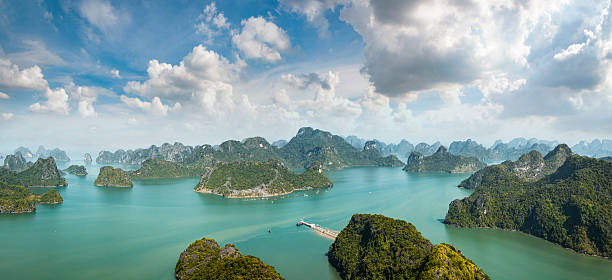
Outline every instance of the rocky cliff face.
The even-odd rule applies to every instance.
[[[175,267],[175,277],[180,280],[205,279],[262,279],[277,280],[284,279],[275,271],[274,267],[267,265],[257,258],[252,256],[244,256],[233,244],[226,244],[222,249],[214,239],[203,238],[194,242],[186,249],[180,255]]]
[[[31,163],[26,161],[26,159],[22,156],[21,152],[17,151],[14,155],[7,155],[4,160],[4,164],[3,167],[12,171],[18,171],[16,172],[22,171],[28,168],[33,164]]]
[[[40,145],[35,156],[39,158],[47,158],[52,157],[58,162],[69,162],[70,160],[65,151],[58,149],[60,148],[56,148],[49,150],[45,149],[44,146]]]
[[[437,151],[441,145],[440,142],[436,142],[431,145],[422,142],[422,143],[417,144],[414,149],[414,151],[426,156],[431,155]]]
[[[416,172],[447,172],[452,173],[473,172],[487,166],[474,157],[466,157],[452,154],[448,152],[444,146],[440,146],[436,152],[430,156],[425,156],[417,152],[412,152],[408,158],[406,166],[404,168],[405,171]]]
[[[29,149],[25,147],[21,146],[15,150],[15,153],[20,152],[25,159],[26,157],[26,161],[27,160],[34,158],[34,153]]]
[[[522,231],[585,254],[612,257],[612,248],[610,242],[612,235],[610,210],[612,206],[610,195],[612,191],[612,163],[591,158],[573,155],[566,145],[560,145],[543,159],[536,151],[526,155],[516,162],[508,162],[488,167],[468,178],[459,186],[468,186],[476,189],[469,197],[451,202],[444,223],[465,227],[488,227]]]
[[[140,164],[148,159],[153,158],[174,162],[181,162],[192,153],[193,149],[191,146],[186,146],[178,142],[173,144],[165,143],[159,147],[153,145],[149,148],[145,149],[128,150],[126,151],[121,149],[114,152],[105,151],[101,151],[96,159],[97,164],[109,164],[113,163],[134,164]]]
[[[538,180],[552,173],[558,169],[572,153],[571,149],[566,144],[561,144],[556,147],[544,157],[537,151],[533,150],[523,155],[516,161],[506,161],[494,167],[485,168],[477,172],[467,179],[462,182],[459,187],[470,189],[476,188],[483,183],[483,177],[485,181],[489,173],[498,173],[497,169],[504,169],[509,171],[513,176],[530,181]]]
[[[50,157],[45,159],[39,158],[32,166],[25,170],[16,174],[14,178],[13,182],[7,182],[9,183],[26,186],[41,186],[45,187],[56,186],[67,186],[66,182],[58,168],[53,157]]]

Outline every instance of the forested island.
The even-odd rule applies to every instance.
[[[3,181],[8,184],[13,185],[19,185],[28,187],[32,186],[45,187],[67,186],[66,182],[61,173],[57,168],[55,161],[53,157],[50,157],[46,159],[40,158],[33,164],[23,171],[18,172],[5,168],[0,168],[0,181]]]
[[[94,186],[115,187],[132,187],[133,185],[132,181],[128,173],[120,168],[114,168],[110,166],[105,166],[101,168],[98,176],[94,182]]]
[[[475,188],[475,192],[466,198],[451,202],[444,223],[463,227],[487,227],[522,231],[585,254],[607,257],[612,257],[612,213],[612,163],[592,158],[572,154],[568,146],[561,144],[543,158],[536,150],[528,153],[515,162],[506,162],[483,169],[462,182],[458,187]]]
[[[466,157],[459,155],[454,155],[448,152],[444,146],[440,146],[436,152],[430,156],[425,156],[417,152],[412,152],[408,158],[407,163],[403,170],[413,172],[443,172],[452,173],[473,172],[484,168],[486,165],[474,157]]]
[[[246,279],[279,280],[285,279],[272,267],[266,264],[256,257],[249,255],[243,255],[233,244],[226,244],[222,249],[214,239],[203,238],[192,243],[181,254],[175,266],[175,275],[176,279],[183,280],[210,279]]]
[[[428,240],[411,224],[405,221],[390,218],[380,215],[354,214],[349,223],[340,233],[329,249],[328,256],[330,264],[336,268],[342,279],[490,279],[487,274],[477,267],[473,262],[462,255],[461,251],[449,244],[442,244],[434,245]]]
[[[316,161],[301,174],[297,174],[292,172],[279,161],[272,160],[267,162],[258,162],[246,161],[242,162],[220,163],[208,169],[194,189],[198,192],[215,194],[230,198],[259,197],[264,197],[281,195],[290,193],[297,190],[305,190],[330,187],[334,184],[322,173],[322,166],[320,162]]]
[[[12,185],[0,180],[0,213],[9,213],[13,214],[34,212],[36,209],[36,203],[45,204],[55,204],[60,203],[64,200],[56,190],[52,189],[41,195],[37,195],[33,193],[25,187]]]
[[[67,168],[62,171],[64,171],[70,174],[78,176],[85,176],[88,174],[85,167],[82,165],[72,165]]]

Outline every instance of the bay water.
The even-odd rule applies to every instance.
[[[181,252],[192,242],[203,237],[214,238],[222,246],[226,243],[233,243],[245,254],[254,255],[271,265],[287,279],[340,279],[328,262],[325,254],[333,241],[295,223],[302,219],[335,230],[341,230],[355,213],[377,213],[411,222],[427,238],[436,244],[441,242],[453,244],[494,279],[612,279],[612,261],[578,254],[538,238],[522,233],[488,229],[463,229],[441,224],[451,200],[470,195],[470,191],[457,188],[457,184],[471,174],[407,173],[398,168],[358,167],[326,172],[335,186],[325,190],[295,192],[286,196],[264,199],[228,199],[213,195],[193,192],[199,178],[135,180],[133,188],[94,187],[93,183],[100,166],[87,166],[89,175],[83,177],[65,175],[69,186],[57,189],[65,200],[61,205],[38,205],[35,214],[0,215],[0,279],[174,279],[174,266]],[[44,189],[32,189],[40,193]]]

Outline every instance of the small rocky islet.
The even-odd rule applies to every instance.
[[[86,169],[85,166],[81,165],[72,165],[67,168],[63,170],[69,174],[75,175],[78,176],[85,176],[88,174]]]
[[[94,186],[107,187],[133,187],[133,184],[128,172],[125,171],[120,168],[115,168],[111,166],[105,166],[100,168],[100,171],[98,176],[94,182]]]
[[[189,245],[180,255],[175,267],[175,278],[181,280],[210,279],[251,279],[274,280],[280,280],[284,279],[273,267],[264,263],[256,257],[248,255],[243,255],[233,244],[226,244],[222,249],[215,240],[207,238],[202,238]]]
[[[407,163],[403,169],[404,171],[415,172],[436,172],[459,173],[474,172],[483,168],[487,165],[474,157],[467,157],[459,155],[451,154],[444,146],[440,146],[436,152],[429,156],[425,156],[418,152],[414,151],[408,157]]]

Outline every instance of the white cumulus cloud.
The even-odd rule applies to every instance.
[[[29,110],[34,112],[43,113],[55,113],[59,114],[68,115],[69,111],[68,96],[64,88],[58,88],[53,90],[49,88],[47,88],[44,95],[47,99],[44,103],[37,102],[29,106]]]
[[[268,21],[260,16],[261,17],[251,17],[246,20],[242,20],[242,32],[232,35],[232,43],[243,53],[246,58],[257,59],[262,59],[269,62],[276,62],[282,59],[280,52],[288,50],[291,44],[288,36],[284,30],[273,23]]]
[[[171,107],[167,105],[162,103],[161,99],[158,97],[153,97],[152,102],[143,101],[138,98],[132,98],[122,95],[120,97],[121,101],[125,103],[128,107],[138,108],[151,114],[159,116],[166,116],[169,111],[175,111],[181,109],[181,104],[177,102]]]
[[[0,58],[0,88],[4,89],[23,90],[42,90],[48,87],[48,82],[44,79],[41,68],[37,65],[21,70],[18,65],[14,64],[9,60]]]

